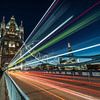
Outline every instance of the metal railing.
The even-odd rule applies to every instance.
[[[76,71],[72,70],[45,70],[40,72],[50,73],[61,74],[66,75],[79,76],[86,76],[89,77],[87,76],[94,77],[100,77],[100,70],[96,71],[88,70],[74,70]]]
[[[29,100],[29,98],[19,87],[11,77],[5,72],[4,75],[6,83],[6,85],[8,93],[9,100]]]

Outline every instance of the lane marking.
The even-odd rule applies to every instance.
[[[29,78],[28,76],[28,78],[24,76],[22,76],[18,74],[17,75],[17,76],[22,77],[28,80],[31,80],[33,83],[35,81],[36,82],[46,86],[51,87],[64,92],[74,95],[78,97],[85,98],[83,99],[90,100],[98,100],[98,99],[89,95],[88,95],[81,93],[68,89],[63,88],[56,86],[55,86],[51,84],[40,82],[40,79],[39,81],[35,79],[33,81],[32,79],[34,78]]]
[[[60,99],[61,100],[65,100],[65,99],[49,91],[43,88],[32,83],[29,83],[32,85],[37,88],[39,88],[39,89],[44,91],[45,92],[46,92],[51,95],[55,96],[55,97]],[[22,81],[20,78],[16,77],[16,75],[13,75],[13,76]],[[27,79],[31,82],[35,82],[31,80],[29,79]],[[17,75],[18,76],[20,77],[21,76]],[[11,73],[11,75],[12,75],[12,74]]]
[[[62,100],[66,100],[61,97],[53,93],[46,90],[47,89],[41,88],[41,87],[34,84],[32,84],[33,86],[42,90],[50,94],[51,95],[52,95]]]

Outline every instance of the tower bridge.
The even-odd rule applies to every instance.
[[[3,19],[1,23],[0,32],[0,57],[1,61],[0,66],[3,67],[8,65],[11,60],[14,56],[15,54],[22,45],[23,44],[22,42],[24,39],[24,29],[21,21],[21,26],[20,24],[19,28],[15,20],[14,16],[12,16],[10,20],[6,25],[5,21],[5,17],[3,17]]]
[[[0,100],[99,100],[100,98],[100,41],[100,37],[98,34],[100,31],[98,28],[100,21],[100,1],[96,0],[91,2],[87,0],[88,1],[81,0],[81,3],[74,0],[69,0],[69,2],[66,0],[54,0],[50,7],[48,9],[24,42],[24,28],[22,20],[19,26],[17,24],[14,16],[12,16],[10,20],[6,25],[5,17],[3,17],[0,28],[0,66],[2,70],[3,74],[0,81]]]

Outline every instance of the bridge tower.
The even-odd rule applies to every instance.
[[[6,25],[5,21],[5,17],[3,17],[3,19],[1,23],[0,30],[0,66],[2,67],[6,67],[14,56],[18,50],[22,45],[24,40],[24,28],[22,23],[22,21],[20,26],[18,26],[15,20],[15,18],[13,15],[10,20]]]

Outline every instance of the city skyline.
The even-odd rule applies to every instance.
[[[100,100],[100,0],[23,0],[2,0],[0,3],[0,100]]]
[[[20,58],[17,54],[18,57],[16,58],[18,62],[16,63],[19,63],[22,61],[29,59],[34,59],[34,61],[37,60],[32,57],[31,54],[35,55],[39,53],[43,54],[47,53],[45,54],[51,55],[53,52],[53,55],[57,55],[62,54],[67,52],[67,43],[70,42],[73,48],[73,51],[76,50],[83,48],[87,48],[95,45],[99,45],[97,47],[95,47],[91,48],[91,49],[76,53],[75,51],[75,54],[79,56],[86,56],[84,55],[91,56],[100,54],[100,50],[99,52],[100,46],[99,48],[100,38],[99,31],[100,33],[99,26],[100,21],[99,17],[100,13],[99,11],[100,9],[98,0],[97,1],[89,2],[91,1],[85,2],[87,1],[81,1],[83,2],[80,7],[78,0],[77,2],[72,1],[70,2],[69,2],[65,0],[62,2],[61,0],[57,5],[53,5],[51,9],[52,10],[47,10],[46,17],[43,16],[42,19],[43,21],[39,20],[42,21],[38,24],[36,26],[31,33],[26,42],[25,45],[28,46],[27,48],[23,46],[22,50],[24,51],[22,56]],[[29,48],[30,50],[26,49]],[[56,9],[53,8],[57,7],[56,8]],[[48,15],[51,14],[50,16]],[[16,60],[14,61],[16,62]],[[78,12],[75,12],[76,11]],[[60,19],[62,20],[59,20]]]

